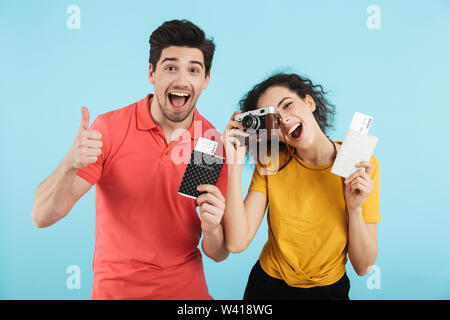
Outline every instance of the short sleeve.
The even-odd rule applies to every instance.
[[[250,185],[248,191],[258,191],[262,193],[267,196],[268,193],[267,188],[267,175],[262,174],[261,171],[261,167],[258,161],[255,167]]]
[[[370,162],[374,165],[371,174],[371,178],[373,182],[373,189],[370,195],[366,199],[362,205],[362,212],[365,223],[376,223],[380,221],[379,198],[379,186],[380,172],[379,163],[376,157],[372,155]]]
[[[91,184],[94,185],[99,181],[102,175],[104,163],[106,156],[106,154],[110,148],[111,144],[109,140],[109,136],[106,127],[105,122],[102,116],[98,116],[94,121],[89,129],[99,131],[102,136],[101,140],[103,145],[101,154],[98,158],[98,161],[89,165],[84,168],[78,170],[77,175],[85,180]]]

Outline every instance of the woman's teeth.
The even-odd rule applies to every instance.
[[[298,127],[298,126],[302,125],[300,123],[296,125],[291,128],[288,133],[290,136]]]
[[[299,137],[300,137],[302,130],[302,123],[299,123],[299,124],[292,127],[289,131],[289,136],[290,136],[295,139]]]

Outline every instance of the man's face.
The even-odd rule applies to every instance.
[[[200,49],[187,47],[170,46],[162,50],[161,56],[155,69],[150,63],[149,72],[149,80],[154,86],[154,94],[160,107],[161,111],[168,120],[175,122],[181,122],[187,118],[192,112],[203,89],[206,89],[210,78],[210,74],[205,76],[205,68],[203,55]]]

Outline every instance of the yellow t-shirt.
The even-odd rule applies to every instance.
[[[268,197],[268,239],[259,258],[262,269],[269,275],[275,278],[282,279],[290,286],[306,288],[333,284],[339,280],[345,272],[345,265],[347,261],[348,217],[345,204],[343,178],[330,172],[331,168],[321,171],[315,171],[309,169],[324,169],[330,165],[314,166],[306,163],[297,158],[305,167],[300,164],[294,159],[283,169],[276,174],[268,175],[261,174],[261,167],[257,163],[249,189],[263,193]],[[370,160],[373,165],[371,177],[374,183],[372,192],[364,202],[362,206],[363,217],[366,223],[375,223],[380,221],[379,208],[379,163],[374,155]]]

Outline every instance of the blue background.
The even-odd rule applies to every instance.
[[[34,193],[40,183],[54,170],[70,147],[80,122],[80,107],[85,104],[91,112],[91,122],[99,114],[128,105],[144,97],[152,88],[148,82],[148,39],[152,31],[165,21],[177,18],[189,19],[213,36],[217,46],[210,85],[198,101],[198,110],[222,132],[243,93],[276,70],[298,72],[325,86],[337,107],[336,128],[331,134],[332,139],[342,140],[355,110],[375,117],[370,133],[380,138],[375,153],[381,164],[381,221],[379,225],[379,255],[376,263],[381,269],[381,289],[369,290],[366,284],[368,276],[358,277],[349,263],[346,268],[352,284],[351,299],[450,299],[450,231],[448,173],[450,130],[448,126],[450,70],[450,1],[384,1],[378,0],[330,1],[115,1],[59,0],[19,1],[1,0],[0,5],[0,122],[1,171],[0,188],[0,299],[89,299],[92,285],[92,260],[94,244],[94,187],[80,200],[66,218],[47,229],[37,229],[30,218]],[[249,273],[267,238],[267,225],[264,221],[250,247],[243,253],[232,255],[220,264],[204,257],[205,272],[211,295],[217,299],[241,299]],[[66,10],[71,3],[81,8],[81,30],[70,30],[65,26],[69,15]],[[69,290],[66,286],[68,265],[78,265],[81,269],[81,289]],[[366,25],[370,4],[381,8],[381,30],[369,30]],[[252,171],[252,167],[245,167],[242,188],[247,189]]]

